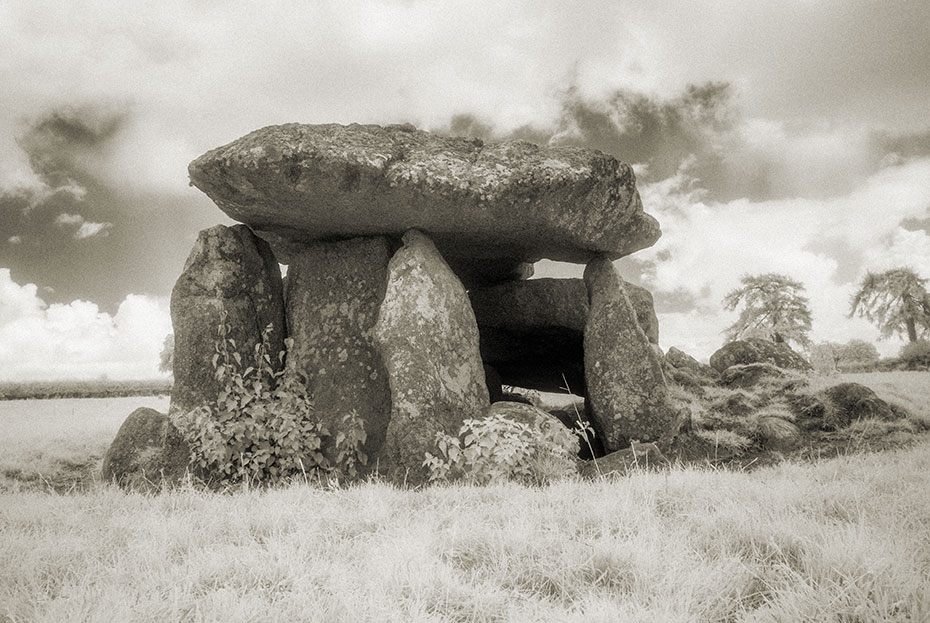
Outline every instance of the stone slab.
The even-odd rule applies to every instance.
[[[541,147],[519,140],[488,144],[476,139],[448,138],[404,126],[288,124],[263,128],[196,158],[189,166],[190,182],[211,197],[228,216],[282,242],[400,234],[414,227],[427,233],[451,265],[464,259],[500,259],[510,273],[522,263],[545,258],[582,263],[601,253],[615,259],[652,245],[661,235],[657,221],[643,211],[632,168],[599,151],[576,147]]]

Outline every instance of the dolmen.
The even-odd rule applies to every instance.
[[[171,311],[175,334],[175,381],[170,411],[208,404],[219,390],[211,362],[217,325],[225,322],[239,349],[250,353],[270,324],[273,347],[288,351],[278,365],[306,376],[316,411],[334,427],[352,410],[365,422],[368,462],[389,478],[415,484],[425,480],[424,454],[435,449],[437,433],[457,434],[464,420],[484,416],[501,383],[551,391],[570,390],[585,397],[591,424],[607,452],[663,437],[676,417],[669,400],[651,294],[622,280],[611,261],[651,246],[661,235],[657,221],[643,211],[632,167],[598,151],[572,147],[541,147],[519,140],[494,143],[435,135],[408,126],[286,124],[260,129],[192,161],[189,180],[240,226],[216,226],[201,233],[172,294]],[[585,264],[584,279],[532,279],[533,263],[543,258]],[[288,265],[283,281],[278,263]]]

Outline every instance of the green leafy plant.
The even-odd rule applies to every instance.
[[[496,414],[486,418],[465,420],[457,437],[439,432],[436,437],[438,456],[427,452],[424,464],[430,471],[430,481],[461,479],[477,484],[485,484],[511,480],[531,484],[542,484],[577,473],[577,460],[575,456],[578,446],[577,434],[556,420],[543,414],[537,416],[532,425],[516,421],[503,414]]]
[[[271,324],[263,330],[261,342],[255,347],[247,366],[229,335],[230,327],[223,316],[219,327],[212,361],[216,379],[223,385],[214,403],[174,417],[175,423],[190,445],[193,466],[213,485],[226,486],[242,482],[279,483],[296,476],[356,477],[368,460],[362,449],[366,436],[363,423],[354,410],[343,417],[338,431],[331,431],[315,413],[305,378],[297,371],[273,368],[269,347]],[[288,349],[292,347],[293,339],[284,340]],[[277,354],[283,364],[285,353]]]

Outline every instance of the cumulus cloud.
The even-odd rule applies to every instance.
[[[90,238],[96,236],[105,236],[108,234],[108,230],[113,227],[112,223],[99,223],[84,221],[74,234],[74,238],[80,240]]]
[[[0,273],[0,380],[49,380],[67,378],[87,379],[105,376],[114,379],[147,379],[164,376],[158,370],[159,355],[165,336],[172,331],[166,299],[131,294],[125,297],[114,315],[101,312],[94,303],[77,299],[68,304],[47,304],[40,298],[36,284],[19,285],[12,279],[9,269],[1,268]]]
[[[62,213],[55,219],[55,223],[60,226],[73,225],[78,225],[78,226],[84,222],[84,220],[82,216],[75,214]]]
[[[846,195],[825,199],[787,199],[753,202],[743,198],[727,202],[706,201],[701,192],[692,190],[686,174],[641,187],[644,202],[663,224],[663,236],[655,246],[635,255],[634,267],[642,271],[642,281],[657,292],[663,347],[678,346],[706,358],[723,343],[722,332],[734,319],[736,314],[722,310],[721,300],[729,290],[739,285],[740,275],[773,272],[785,274],[805,284],[813,315],[812,340],[845,342],[853,338],[877,340],[878,331],[860,318],[847,318],[849,301],[866,270],[883,270],[897,266],[910,266],[925,276],[930,276],[930,234],[923,230],[906,230],[900,223],[926,215],[930,206],[930,189],[924,181],[930,176],[930,159],[920,159],[875,173]],[[663,310],[663,295],[688,298],[688,305],[679,311]],[[877,343],[884,355],[895,355],[902,344],[896,339]]]
[[[109,229],[113,227],[112,223],[99,223],[86,221],[82,215],[74,214],[62,213],[55,219],[55,223],[61,227],[72,227],[76,228],[73,234],[73,238],[80,240],[90,238],[97,235],[106,236]]]

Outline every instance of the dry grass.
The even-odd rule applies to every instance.
[[[169,398],[165,397],[132,397],[121,398],[0,401],[0,491],[17,490],[23,487],[49,486],[60,491],[89,486],[99,469],[102,457],[123,421],[136,408],[144,406],[167,412]]]
[[[787,465],[745,473],[677,469],[667,474],[637,473],[625,479],[592,483],[568,482],[539,489],[516,486],[474,487],[454,486],[404,492],[378,483],[331,491],[301,485],[277,490],[221,495],[187,489],[152,497],[124,493],[108,486],[78,496],[27,492],[4,495],[0,519],[0,621],[194,620],[279,621],[926,621],[930,613],[930,446],[925,444],[905,451],[835,459],[811,466]]]
[[[683,468],[595,482],[568,481],[543,488],[447,486],[405,492],[376,482],[333,491],[299,484],[277,490],[216,494],[187,488],[154,496],[127,494],[107,484],[65,495],[40,489],[0,493],[0,621],[629,621],[848,621],[930,621],[930,442],[903,450],[841,457],[816,463],[786,463],[747,472]],[[119,406],[93,430],[89,412],[29,426],[26,416],[0,418],[0,454],[9,466],[32,457],[53,469],[60,457],[77,457],[84,449],[101,454],[124,416],[141,402]],[[928,386],[900,390],[904,398],[919,406]]]

